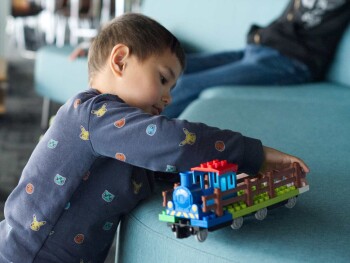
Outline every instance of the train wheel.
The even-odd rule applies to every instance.
[[[235,219],[234,219],[231,225],[231,228],[234,229],[238,229],[242,227],[244,219],[242,218],[244,217],[239,217]]]
[[[264,220],[266,218],[267,214],[267,208],[263,208],[259,210],[255,213],[255,218],[258,220]]]
[[[208,234],[208,230],[206,229],[201,229],[196,233],[195,237],[198,242],[204,242],[207,238]]]
[[[286,202],[285,207],[289,208],[290,209],[292,208],[296,205],[297,199],[294,195],[294,197],[288,199],[287,204]]]

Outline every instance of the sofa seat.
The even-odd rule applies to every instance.
[[[215,98],[222,99],[234,99],[238,98],[241,99],[281,101],[297,101],[327,103],[347,104],[350,108],[350,87],[343,85],[330,82],[322,82],[318,83],[302,84],[297,85],[279,86],[222,86],[208,89],[201,93],[200,98],[207,99]]]
[[[245,98],[253,100],[259,99],[270,100],[274,100],[315,102],[350,104],[350,80],[349,76],[350,68],[350,48],[350,25],[344,34],[342,40],[339,44],[337,52],[326,76],[324,81],[316,83],[281,86],[240,86],[236,85],[219,87],[214,87],[201,93],[201,98],[229,98],[233,99],[238,98]]]
[[[138,206],[124,221],[121,230],[120,253],[119,262],[168,262],[213,262],[217,263],[228,262],[349,262],[350,226],[348,222],[350,215],[350,204],[347,199],[348,195],[350,156],[350,135],[349,106],[341,104],[328,104],[305,101],[286,101],[248,100],[241,98],[232,99],[218,98],[206,99],[202,98],[192,103],[181,116],[181,118],[197,122],[204,122],[210,125],[236,130],[253,137],[260,138],[264,144],[303,157],[310,167],[311,172],[308,176],[310,191],[300,196],[296,205],[292,210],[283,207],[270,210],[265,221],[258,221],[253,217],[247,217],[241,229],[233,230],[229,227],[211,232],[204,243],[199,243],[192,237],[185,239],[176,239],[165,223],[158,221],[158,215],[162,209],[162,196],[160,190],[169,186],[160,185],[153,197]]]

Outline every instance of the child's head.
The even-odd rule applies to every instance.
[[[104,93],[109,93],[116,94],[132,106],[136,106],[149,112],[148,106],[138,100],[143,99],[153,92],[158,81],[161,86],[166,86],[170,94],[170,88],[175,85],[176,81],[183,69],[185,64],[185,54],[178,40],[165,28],[157,22],[150,18],[140,14],[128,13],[113,20],[107,25],[103,29],[93,41],[89,51],[88,62],[90,84]],[[96,81],[106,70],[113,75],[113,81],[114,85],[106,89],[107,83],[103,83],[103,89],[101,86],[101,81]],[[154,114],[159,113],[170,101],[170,97],[164,105],[158,105],[159,103],[155,102],[157,110],[150,110]],[[134,86],[139,90],[132,90]]]
[[[96,71],[100,70],[105,64],[114,46],[119,43],[124,44],[130,48],[130,53],[136,56],[141,61],[143,61],[151,55],[157,55],[169,48],[177,57],[183,69],[185,62],[185,57],[184,52],[179,42],[173,34],[171,33],[164,27],[154,20],[141,14],[129,13],[112,20],[112,21],[105,26],[94,40],[90,48],[88,62],[90,78],[92,77]]]

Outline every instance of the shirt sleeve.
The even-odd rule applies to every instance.
[[[162,116],[153,116],[119,101],[97,99],[91,106],[89,125],[87,132],[92,146],[96,154],[116,159],[140,167],[155,171],[175,172],[188,170],[202,163],[215,159],[226,160],[238,164],[240,172],[256,173],[262,164],[263,154],[261,142],[255,139],[243,136],[239,133],[228,130],[223,130],[200,123],[194,123],[184,120],[172,119]]]

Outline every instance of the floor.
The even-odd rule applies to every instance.
[[[26,164],[42,132],[40,125],[42,98],[37,95],[34,90],[34,84],[33,73],[35,61],[21,57],[15,52],[11,52],[8,62],[8,82],[9,86],[6,98],[6,109],[7,111],[5,115],[0,115],[0,221],[4,218],[3,211],[5,201],[8,195],[16,185],[21,175],[21,172]],[[114,256],[115,245],[113,245],[105,263],[110,263],[114,262]]]
[[[7,112],[3,115],[0,115],[0,219],[3,219],[3,205],[5,200],[10,192],[16,185],[20,177],[21,172],[34,148],[41,133],[40,124],[41,105],[42,99],[35,94],[33,86],[33,71],[34,61],[22,58],[14,54],[9,58],[8,65],[8,89],[6,99],[6,108]]]

